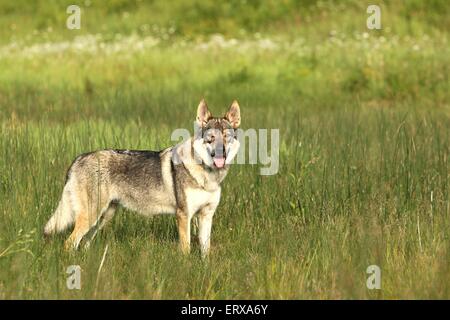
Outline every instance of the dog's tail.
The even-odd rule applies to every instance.
[[[62,196],[57,208],[52,216],[47,223],[44,229],[44,236],[49,238],[49,236],[63,231],[73,224],[75,219],[70,199],[70,194],[68,184],[65,185]]]

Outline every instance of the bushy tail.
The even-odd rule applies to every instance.
[[[57,208],[52,216],[47,223],[44,229],[44,236],[48,237],[49,236],[63,231],[67,228],[74,223],[74,218],[73,211],[71,206],[70,199],[68,192],[64,189],[62,197],[59,203]]]

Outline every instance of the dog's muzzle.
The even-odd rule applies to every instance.
[[[225,166],[226,158],[224,147],[223,147],[221,151],[220,148],[215,153],[214,150],[212,156],[214,164],[217,168],[222,168]]]

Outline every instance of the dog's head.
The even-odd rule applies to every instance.
[[[199,105],[197,111],[196,123],[198,128],[194,138],[194,149],[196,153],[200,158],[204,164],[214,169],[221,169],[231,163],[239,148],[239,142],[236,136],[236,130],[240,124],[240,108],[236,100],[231,105],[228,112],[222,117],[213,117],[208,108],[206,103],[203,99]]]

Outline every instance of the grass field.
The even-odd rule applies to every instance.
[[[106,8],[97,1],[82,1],[81,30],[65,29],[66,8],[70,1],[0,1],[0,299],[259,299],[381,299],[450,298],[450,90],[449,7],[447,1],[381,1],[383,30],[366,30],[367,1],[268,1],[263,5],[255,1],[234,1],[221,5],[206,1],[155,2],[111,0]],[[87,251],[67,252],[62,248],[66,233],[45,244],[41,230],[58,203],[68,166],[77,154],[99,148],[160,149],[171,145],[170,134],[175,128],[193,129],[196,107],[203,96],[216,115],[225,112],[233,99],[240,100],[243,128],[280,129],[280,169],[277,175],[260,176],[260,165],[234,165],[223,185],[222,199],[213,224],[212,252],[207,262],[201,259],[197,246],[188,258],[178,252],[175,218],[164,216],[147,219],[121,209],[110,226],[100,233]],[[382,274],[381,290],[368,290],[366,267],[378,264]],[[71,265],[80,265],[82,290],[68,290],[66,268]],[[107,245],[104,265],[99,268]]]

